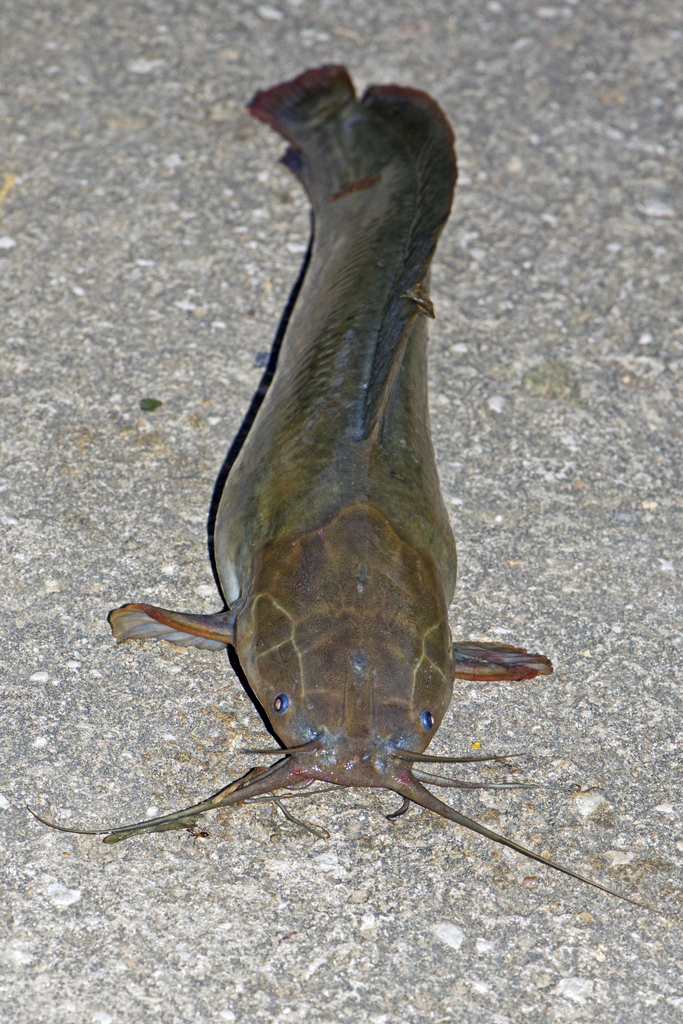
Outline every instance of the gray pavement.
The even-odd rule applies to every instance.
[[[681,724],[680,534],[682,518],[683,317],[681,313],[683,8],[674,1],[541,3],[469,0],[231,3],[219,0],[129,3],[28,0],[0,8],[1,565],[2,731],[0,738],[0,1018],[13,1022],[362,1022],[679,1021],[683,1015]],[[521,684],[460,685],[432,749],[441,753],[525,751],[515,777],[543,784],[539,791],[450,797],[466,814],[606,884],[661,906],[663,914],[639,910],[537,866],[418,809],[390,824],[397,797],[361,791],[327,793],[298,804],[297,812],[330,829],[328,843],[300,831],[267,802],[205,818],[208,839],[177,832],[104,847],[100,839],[49,832],[28,816],[24,804],[71,825],[126,822],[204,797],[255,763],[239,751],[268,737],[224,655],[151,644],[115,646],[105,619],[109,609],[135,598],[197,612],[220,607],[207,556],[206,521],[214,480],[253,394],[308,237],[308,206],[297,184],[277,162],[283,144],[241,109],[255,90],[331,60],[348,64],[358,86],[393,81],[426,89],[442,104],[457,131],[461,173],[454,212],[434,265],[431,388],[434,442],[460,553],[461,576],[451,619],[456,636],[516,641],[553,656],[555,675]],[[464,777],[502,779],[506,770],[489,766]]]

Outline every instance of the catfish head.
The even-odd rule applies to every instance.
[[[444,583],[430,555],[411,548],[374,507],[357,503],[307,534],[268,542],[256,559],[248,598],[236,621],[235,645],[245,673],[277,736],[289,751],[306,746],[295,759],[314,779],[349,786],[389,786],[399,765],[395,751],[424,751],[436,732],[452,699],[453,667]]]

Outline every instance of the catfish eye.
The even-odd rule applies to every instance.
[[[278,695],[273,702],[273,706],[276,713],[281,714],[285,712],[289,706],[290,702],[289,696],[283,693]]]
[[[423,711],[421,716],[421,720],[423,725],[426,730],[430,730],[434,724],[434,718],[433,714],[429,711]]]

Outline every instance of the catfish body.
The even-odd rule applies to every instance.
[[[324,746],[393,743],[420,750],[428,744],[451,701],[453,674],[448,610],[457,577],[455,543],[441,495],[428,423],[427,382],[426,279],[438,236],[449,214],[456,175],[453,134],[436,104],[423,94],[391,87],[370,89],[359,102],[344,68],[315,71],[255,98],[249,109],[293,143],[284,160],[303,182],[312,202],[314,230],[309,267],[283,342],[274,379],[228,480],[220,503],[215,532],[216,562],[225,594],[235,612],[235,645],[250,684],[287,748],[326,735]]]

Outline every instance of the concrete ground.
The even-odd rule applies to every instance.
[[[0,1015],[5,1022],[122,1024],[232,1021],[399,1024],[418,1022],[679,1021],[683,1015],[683,805],[677,749],[681,739],[680,540],[682,520],[683,318],[681,314],[683,8],[673,0],[560,0],[552,7],[523,0],[345,0],[117,2],[26,0],[0,10],[0,163],[2,648]],[[640,910],[525,860],[416,808],[392,825],[384,817],[399,801],[384,793],[341,790],[298,803],[298,813],[330,829],[327,843],[299,830],[267,802],[207,817],[208,839],[172,832],[105,847],[98,838],[50,832],[30,817],[24,804],[70,825],[126,822],[188,804],[235,778],[258,759],[239,752],[269,739],[224,655],[146,643],[115,646],[105,619],[109,609],[135,598],[197,612],[220,608],[207,554],[206,519],[216,475],[253,395],[308,237],[308,203],[279,161],[283,143],[242,111],[254,91],[326,61],[347,63],[358,86],[394,81],[426,89],[440,101],[457,131],[461,173],[454,212],[433,268],[432,433],[460,553],[461,576],[451,619],[455,636],[515,641],[553,656],[552,677],[518,684],[460,685],[432,750],[442,753],[525,751],[515,777],[540,783],[540,790],[449,797],[466,814],[608,885],[661,907],[662,913]],[[505,779],[504,769],[471,767],[466,778]]]

